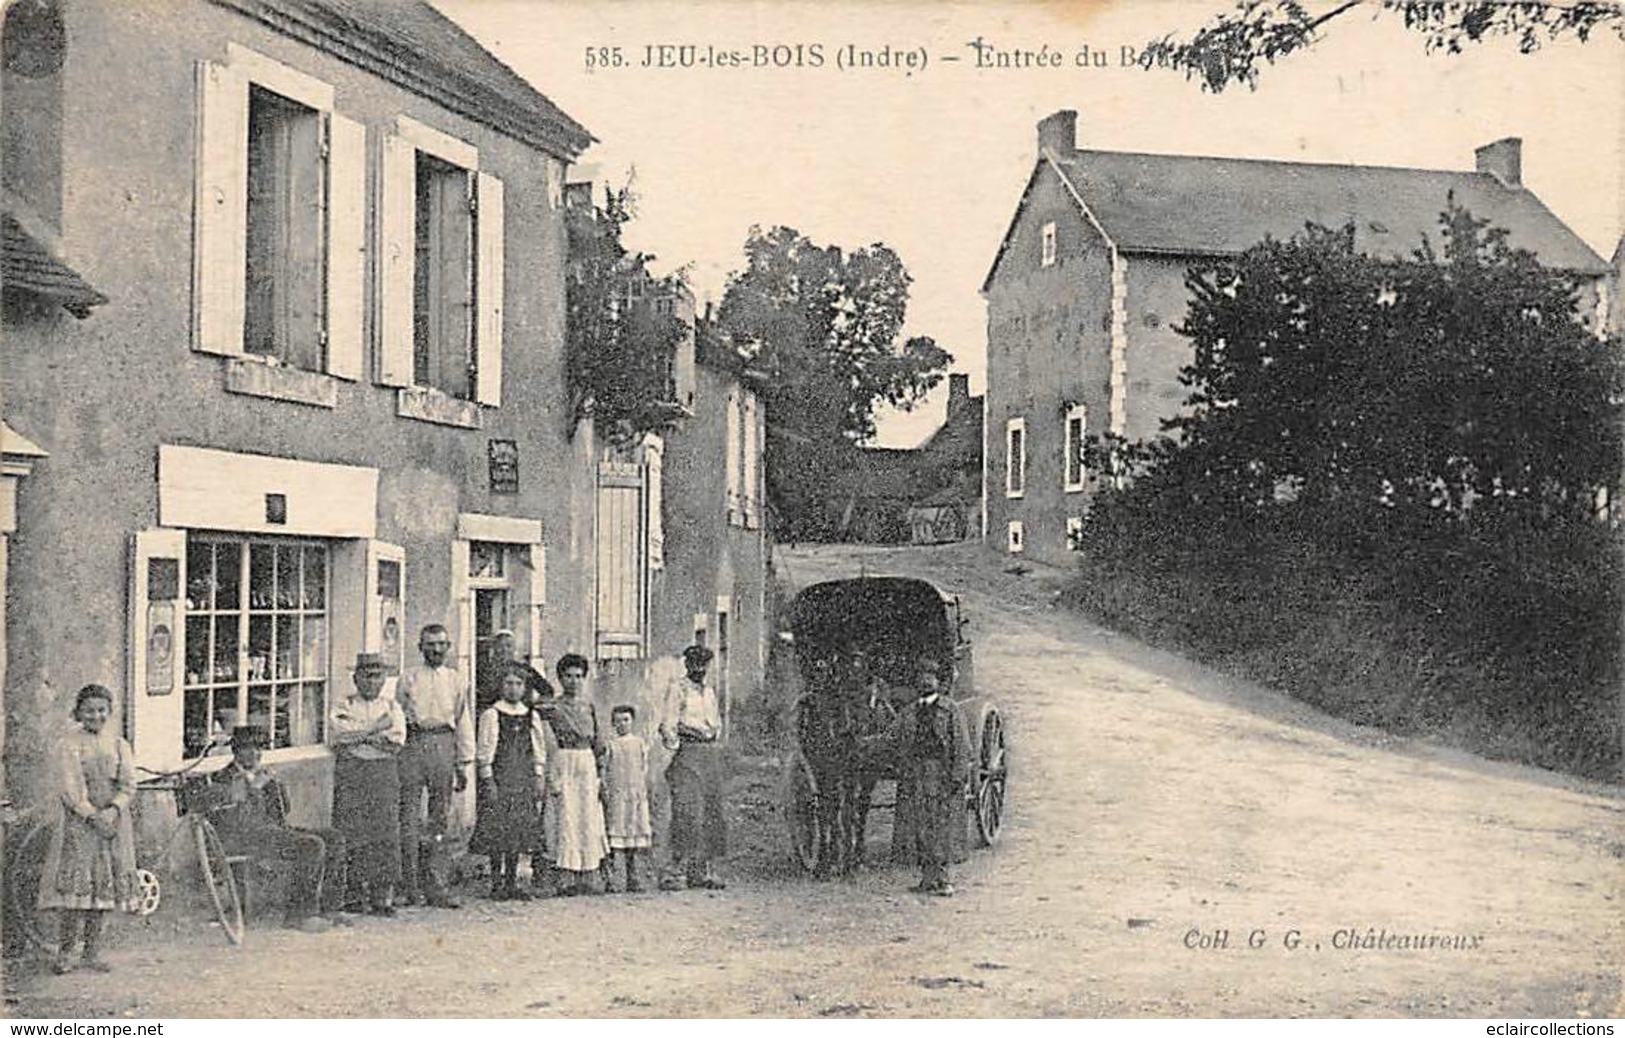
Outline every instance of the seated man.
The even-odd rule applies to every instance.
[[[345,919],[339,915],[346,887],[344,871],[347,858],[342,835],[332,831],[298,829],[287,825],[288,798],[284,786],[260,765],[263,748],[268,740],[264,728],[257,726],[235,726],[231,736],[232,764],[208,777],[210,818],[229,854],[282,862],[289,866],[285,925],[308,932],[320,932]],[[327,915],[318,914],[319,906]]]

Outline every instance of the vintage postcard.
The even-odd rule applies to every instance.
[[[1190,401],[1197,286],[1187,275],[1319,226],[1348,236],[1346,294],[1372,278],[1353,337],[1421,290],[1360,265],[1442,255],[1459,209],[1535,257],[1463,313],[1560,276],[1588,350],[1620,331],[1625,196],[1625,12],[1613,4],[1068,0],[980,3],[717,0],[5,0],[0,108],[4,225],[0,502],[7,1015],[50,1018],[1531,1018],[1574,1023],[1622,1015],[1622,822],[1617,646],[1588,655],[1612,569],[1555,562],[1522,624],[1504,573],[1469,595],[1510,632],[1557,629],[1528,694],[1464,713],[1431,654],[1360,655],[1361,638],[1400,623],[1373,593],[1356,631],[1331,596],[1234,579],[1235,649],[1188,651],[1174,629],[1128,626],[1131,567],[1080,569],[1098,495],[1131,483],[1087,444],[1147,442]],[[1545,409],[1607,394],[1583,379],[1503,409],[1504,428],[1550,428]],[[1463,651],[1449,665],[1504,690],[1522,671]],[[1263,483],[1270,503],[1314,500],[1316,472]],[[1612,477],[1573,474],[1609,530]],[[1431,398],[1443,415],[1479,391],[1448,385]],[[1326,280],[1282,278],[1283,306]],[[1501,482],[1466,496],[1516,506]]]

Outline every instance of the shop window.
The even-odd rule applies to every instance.
[[[253,539],[209,535],[189,537],[186,553],[184,722],[182,727],[183,757],[193,758],[220,744],[236,724],[259,724],[269,731],[272,750],[319,744],[324,740],[324,721],[330,684],[329,554],[325,544],[289,539]]]

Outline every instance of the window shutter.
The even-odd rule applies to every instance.
[[[130,579],[129,687],[125,702],[126,723],[138,764],[156,770],[178,767],[183,747],[185,646],[186,540],[184,530],[152,529],[136,533],[132,539]]]
[[[739,523],[741,514],[740,473],[739,468],[740,442],[738,393],[729,393],[725,408],[725,426],[726,513],[728,523]]]
[[[195,202],[194,307],[194,350],[231,356],[243,353],[246,263],[248,87],[245,77],[225,66],[200,61],[197,66],[198,102]]]
[[[385,385],[410,386],[414,380],[414,352],[413,319],[416,227],[416,151],[410,142],[393,135],[383,136],[379,208],[379,361],[376,380]]]
[[[477,382],[476,399],[482,404],[497,406],[501,404],[504,285],[504,196],[502,180],[480,171],[477,175],[477,297],[476,360]]]
[[[363,320],[365,279],[366,176],[366,129],[361,123],[337,114],[329,115],[327,293],[327,370],[331,375],[350,380],[361,379],[363,363]]]
[[[648,562],[651,570],[664,568],[663,491],[663,440],[657,436],[651,436],[645,445],[648,515],[647,519],[648,539]]]
[[[742,488],[744,525],[749,529],[755,529],[759,524],[758,475],[758,426],[759,414],[756,396],[748,391],[744,393],[743,431]]]
[[[640,659],[643,648],[643,557],[641,549],[642,478],[638,465],[607,460],[600,463],[597,498],[597,573],[596,590],[598,658],[603,659]]]
[[[458,667],[472,694],[473,668],[473,654],[475,648],[473,594],[469,579],[470,569],[471,541],[458,538],[451,541],[451,582],[452,615],[445,620],[451,635]]]
[[[545,672],[546,664],[542,654],[543,622],[547,598],[546,585],[546,547],[540,543],[532,543],[529,548],[530,583],[529,590],[529,651],[537,666]]]

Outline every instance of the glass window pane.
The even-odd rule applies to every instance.
[[[208,747],[210,739],[211,695],[207,690],[189,690],[184,693],[183,744],[183,758],[199,757]]]
[[[248,691],[248,708],[245,723],[264,727],[270,731],[273,721],[273,693],[271,685],[252,685]]]
[[[275,663],[271,677],[276,680],[282,680],[299,677],[299,664],[300,638],[298,629],[299,617],[295,615],[280,615],[275,618],[274,653]]]
[[[274,606],[280,609],[296,609],[301,607],[300,595],[301,568],[300,563],[301,553],[298,546],[282,545],[276,548],[276,596]]]
[[[254,609],[271,609],[274,604],[274,549],[268,544],[252,544],[250,548],[249,590],[250,594],[250,606]]]
[[[207,684],[212,680],[210,639],[211,623],[209,616],[188,616],[186,622],[186,666],[185,685],[192,686]]]
[[[249,619],[248,670],[248,679],[252,681],[268,680],[270,672],[273,644],[273,618],[266,615],[253,615]]]
[[[300,677],[321,677],[327,673],[327,620],[325,616],[304,618],[302,626]]]
[[[326,606],[326,549],[319,546],[306,546],[304,554],[304,582],[305,586],[304,607],[309,610],[323,610]]]
[[[240,608],[241,562],[242,547],[235,543],[219,543],[214,546],[215,560],[215,610],[234,610]]]
[[[212,608],[213,576],[213,547],[205,542],[193,542],[188,546],[187,559],[186,605],[188,610],[204,611]]]
[[[239,640],[239,617],[234,614],[215,616],[211,679],[215,683],[235,682],[238,678]]]

